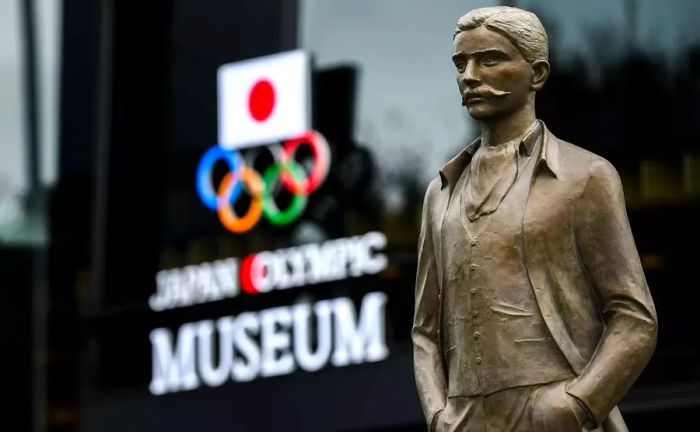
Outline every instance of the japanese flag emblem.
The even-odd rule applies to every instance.
[[[274,142],[301,135],[310,128],[310,60],[308,54],[302,51],[291,51],[223,65],[218,69],[218,133],[219,145],[225,148],[236,149]]]

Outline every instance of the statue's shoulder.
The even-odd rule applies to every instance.
[[[424,198],[424,205],[430,207],[434,204],[434,202],[442,187],[442,181],[440,176],[438,175],[431,180],[427,186]]]
[[[563,170],[571,180],[578,179],[586,181],[592,176],[618,177],[617,169],[605,158],[595,153],[577,145],[555,137],[557,141],[559,152],[560,163]]]

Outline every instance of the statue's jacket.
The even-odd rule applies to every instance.
[[[656,312],[645,278],[628,221],[620,179],[614,167],[603,158],[557,138],[542,123],[543,141],[536,163],[522,219],[522,232],[525,265],[539,309],[553,340],[564,356],[575,376],[567,385],[566,391],[583,402],[596,422],[607,432],[627,430],[616,406],[647,364],[655,347],[657,331]],[[429,425],[433,417],[445,407],[449,386],[445,371],[446,348],[441,343],[443,265],[444,219],[455,186],[480,141],[476,140],[444,166],[439,176],[430,183],[425,196],[419,242],[415,313],[412,335],[414,346],[414,369],[420,400]]]

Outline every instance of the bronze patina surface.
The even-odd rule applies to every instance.
[[[605,159],[554,136],[535,114],[535,94],[544,87],[550,72],[547,34],[536,15],[518,8],[494,7],[473,10],[460,18],[455,32],[453,56],[462,103],[481,126],[482,136],[445,164],[427,189],[422,213],[413,332],[415,380],[430,431],[627,431],[617,405],[649,361],[656,344],[657,326],[656,313],[629,225],[620,179],[614,167]]]

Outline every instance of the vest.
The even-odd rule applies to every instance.
[[[444,222],[443,283],[442,346],[448,385],[448,396],[467,396],[484,395],[505,389],[527,385],[544,384],[573,377],[574,373],[549,333],[540,311],[525,267],[522,228],[523,217],[536,157],[541,148],[541,137],[529,157],[520,152],[518,174],[516,180],[495,212],[483,216],[471,223],[467,217],[464,193],[469,177],[469,166],[465,170],[454,189]]]

